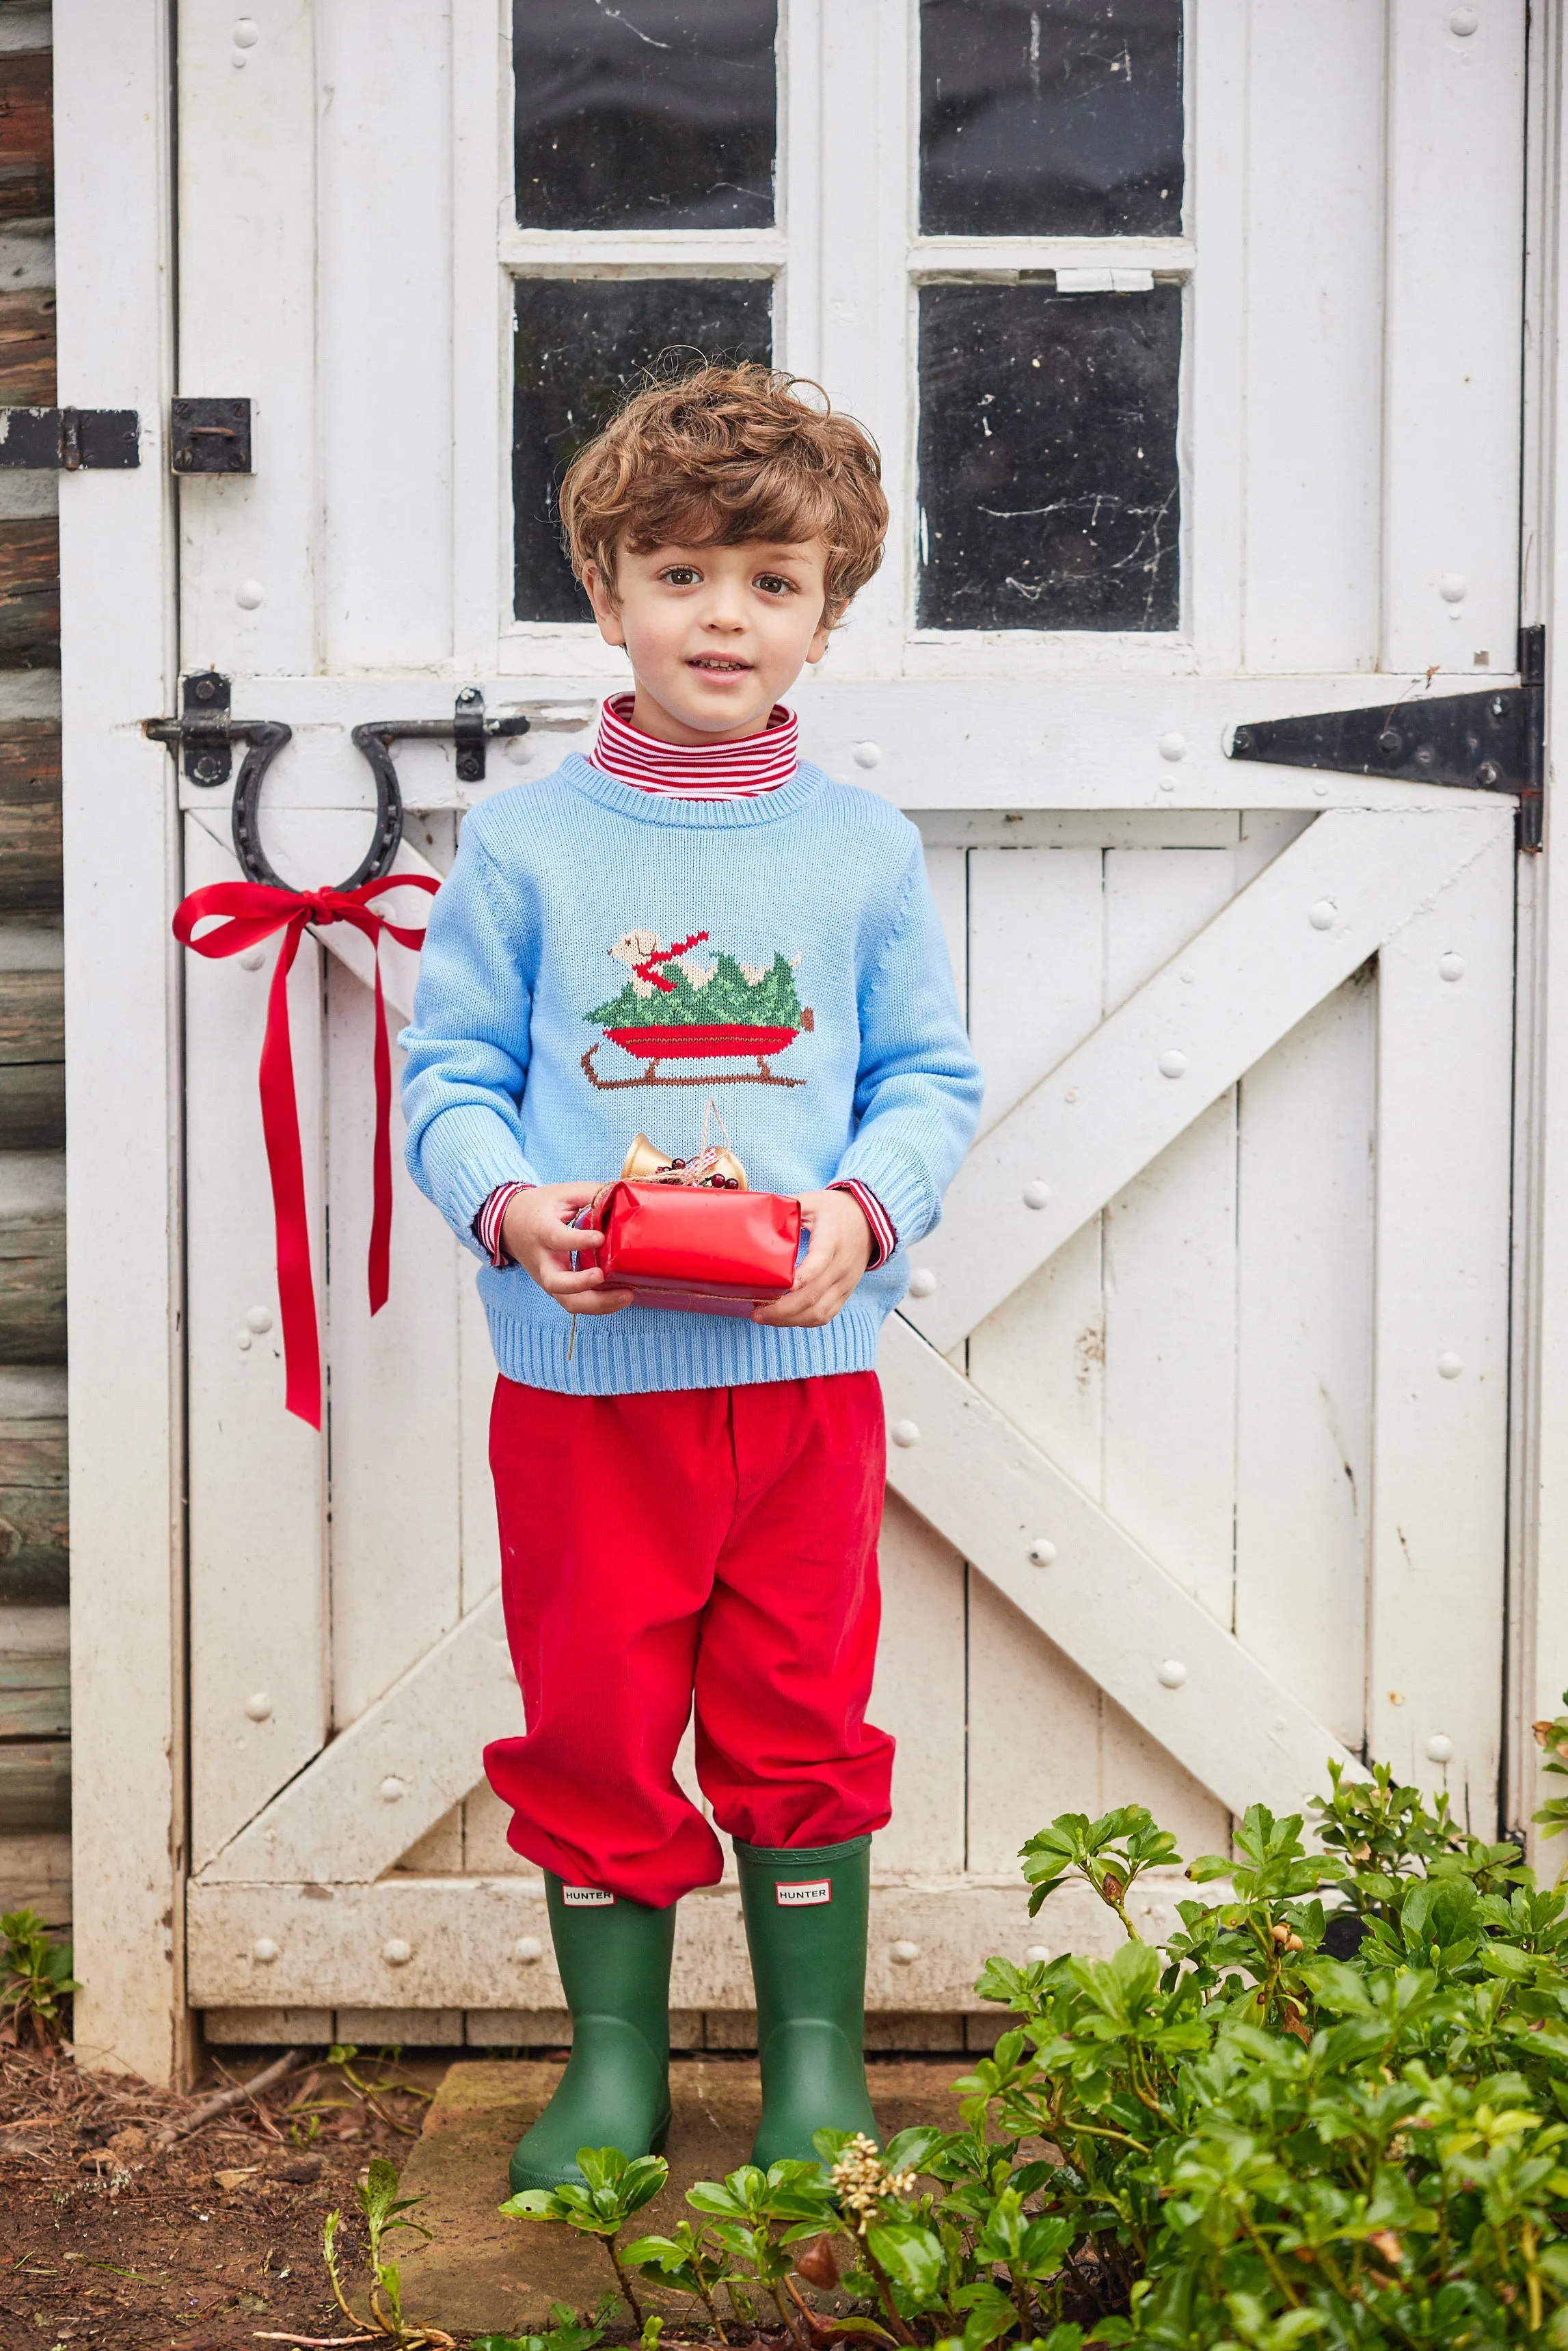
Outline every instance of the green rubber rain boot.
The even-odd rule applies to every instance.
[[[630,2158],[662,2151],[670,2124],[668,1996],[676,1907],[655,1908],[591,1889],[564,1887],[559,1876],[545,1873],[552,1941],[574,2029],[570,2059],[543,2114],[517,2144],[510,2159],[509,2177],[512,2192],[583,2180],[576,2158],[579,2147],[615,2146]]]
[[[763,2168],[781,2159],[817,2160],[812,2134],[822,2127],[862,2133],[881,2144],[878,2126],[870,2102],[863,2059],[864,1997],[870,1881],[870,1836],[815,1848],[768,1849],[735,1844],[756,1994],[763,2108],[751,2160]]]

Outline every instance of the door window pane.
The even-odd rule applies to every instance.
[[[1179,502],[1176,432],[1181,323],[1180,287],[1162,284],[1141,295],[1061,295],[1049,286],[935,284],[921,289],[918,623],[929,628],[1162,631],[1177,626]]]
[[[1175,235],[1180,232],[1183,192],[1182,0],[921,0],[921,227],[925,235]]]
[[[557,229],[727,229],[766,226],[774,221],[777,0],[513,0],[517,217],[520,225]]]
[[[704,360],[771,360],[771,284],[756,280],[601,280],[524,279],[517,287],[513,475],[516,531],[516,614],[526,622],[591,621],[591,611],[561,551],[557,487],[570,459],[653,371],[662,376],[685,373]]]

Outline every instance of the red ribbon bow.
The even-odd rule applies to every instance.
[[[328,888],[295,893],[248,882],[215,883],[190,893],[176,909],[172,928],[180,943],[208,957],[222,958],[242,953],[281,929],[285,933],[272,978],[259,1069],[260,1103],[275,1210],[277,1273],[285,1362],[287,1408],[319,1430],[321,1423],[321,1374],[298,1108],[291,1050],[287,985],[306,927],[349,922],[371,942],[375,968],[373,1198],[368,1268],[371,1312],[377,1313],[388,1299],[392,1201],[390,1127],[392,1078],[379,954],[382,933],[413,950],[422,945],[423,931],[399,926],[371,909],[371,901],[405,886],[434,893],[441,884],[433,877],[405,873],[367,883],[350,891]],[[195,925],[206,917],[222,917],[222,926],[195,937]]]

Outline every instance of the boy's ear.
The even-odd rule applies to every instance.
[[[609,644],[623,648],[626,642],[624,630],[612,590],[601,568],[596,562],[591,560],[583,566],[581,583],[590,599],[601,634]]]
[[[847,608],[842,606],[836,608],[825,607],[805,656],[807,664],[818,664],[824,656],[833,632]]]

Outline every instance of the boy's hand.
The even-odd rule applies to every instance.
[[[838,1190],[821,1190],[800,1196],[801,1221],[810,1238],[807,1254],[798,1268],[793,1287],[787,1294],[753,1310],[751,1320],[761,1324],[811,1327],[826,1323],[840,1311],[868,1268],[876,1242],[863,1213],[851,1194]]]
[[[592,1263],[574,1272],[570,1262],[571,1252],[590,1253],[602,1244],[601,1233],[572,1228],[572,1217],[591,1201],[601,1186],[589,1181],[538,1186],[516,1195],[505,1211],[500,1235],[504,1250],[567,1312],[600,1316],[622,1310],[633,1301],[630,1290],[605,1289],[603,1273]]]

